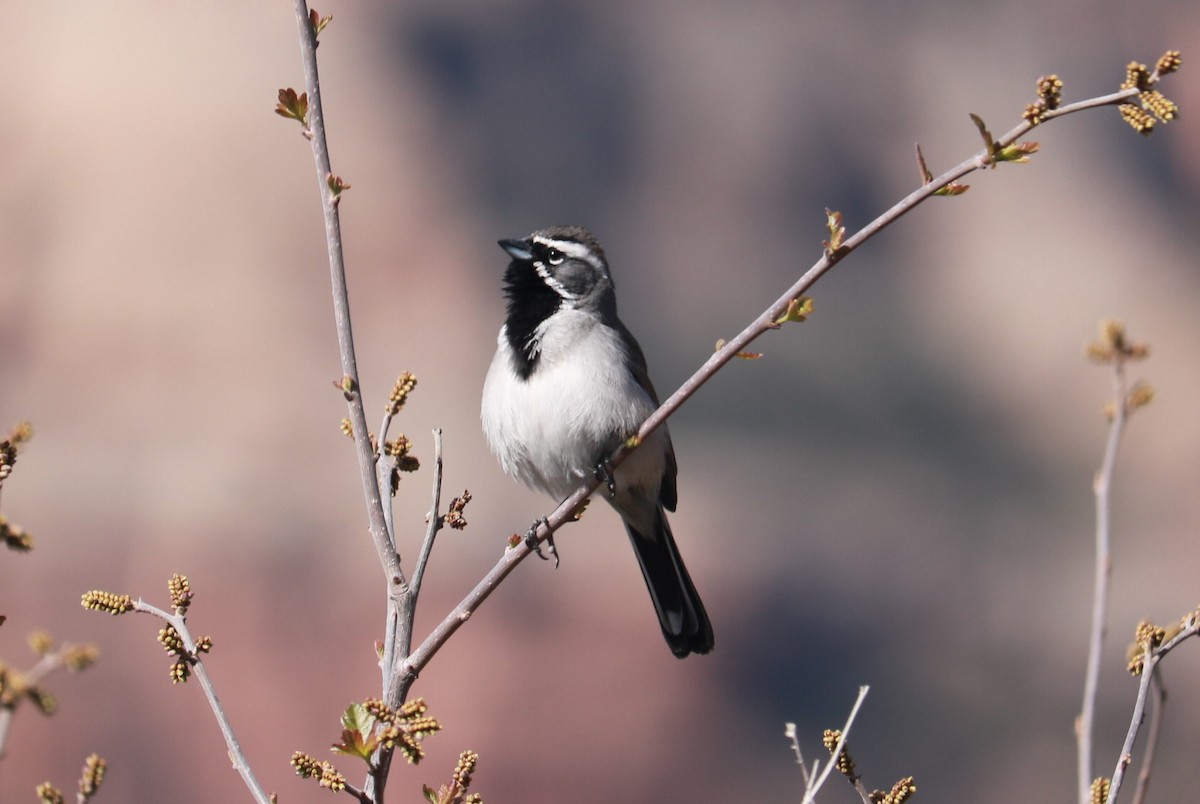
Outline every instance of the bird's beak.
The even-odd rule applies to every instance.
[[[498,241],[500,247],[512,257],[517,260],[522,261],[528,261],[532,259],[531,242],[527,239],[503,239]]]

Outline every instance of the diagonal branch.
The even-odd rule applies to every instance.
[[[819,260],[775,301],[737,335],[722,346],[643,423],[636,436],[609,456],[609,464],[615,468],[637,444],[645,439],[722,368],[764,333],[780,328],[780,322],[811,287],[835,265],[867,241],[946,187],[972,172],[995,165],[994,150],[984,148],[941,175],[926,182],[867,225],[832,249],[827,248]],[[471,615],[514,568],[529,555],[531,549],[522,541],[506,551],[497,563],[454,609],[440,622],[404,663],[396,680],[405,690],[443,644]],[[600,479],[591,479],[569,496],[543,521],[537,531],[538,540],[542,541],[568,521],[600,484]],[[1064,106],[1044,113],[1040,125],[1083,110],[1120,104],[1137,95],[1140,89],[1132,88]],[[1003,149],[1015,143],[1036,124],[1025,121],[994,141],[994,149]]]
[[[1150,714],[1150,722],[1146,745],[1134,795],[1133,804],[1145,804],[1148,788],[1161,729],[1167,694],[1161,678],[1161,671],[1157,671],[1151,678],[1151,692],[1154,699]]]
[[[333,175],[325,131],[316,57],[318,27],[304,0],[294,0],[305,74],[307,108],[300,114],[298,105],[284,105],[281,114],[303,120],[316,162],[326,232],[337,333],[343,373],[341,386],[348,405],[371,533],[388,583],[387,624],[381,664],[385,702],[394,707],[406,699],[411,684],[437,651],[531,551],[529,544],[519,540],[414,651],[409,655],[417,589],[439,525],[440,454],[429,528],[411,586],[403,574],[389,516],[382,497],[381,467],[367,428],[354,350],[338,211],[339,195],[349,186]],[[636,435],[610,455],[608,465],[615,467],[719,370],[761,335],[789,321],[801,321],[802,295],[839,261],[939,191],[962,192],[961,186],[949,187],[963,176],[1001,161],[1023,161],[1037,146],[1008,148],[1034,126],[1085,109],[1122,103],[1153,86],[1160,79],[1158,67],[1153,75],[1142,75],[1138,84],[1115,93],[1051,110],[1039,81],[1040,111],[995,141],[975,116],[986,147],[935,179],[928,172],[918,149],[924,184],[844,242],[839,214],[828,213],[831,237],[818,261],[737,336],[722,346],[644,422]],[[580,487],[541,522],[536,535],[541,542],[573,517],[601,481],[597,478]],[[393,750],[381,748],[373,758],[373,769],[361,797],[381,803]],[[1171,62],[1159,60],[1165,73],[1179,68],[1177,51]]]
[[[831,755],[820,774],[806,789],[801,804],[812,804],[818,791],[823,787],[833,769],[837,767],[842,753],[845,748],[848,734],[869,690],[869,686],[864,685],[859,688],[858,695],[845,723],[835,746],[831,751]]]
[[[258,781],[234,733],[232,725],[218,698],[215,688],[200,657],[200,653],[183,616],[169,613],[140,599],[132,603],[131,610],[151,615],[162,620],[178,634],[186,651],[186,661],[199,681],[226,743],[230,760],[258,804],[271,804],[272,799]]]
[[[1143,665],[1139,680],[1139,685],[1129,728],[1112,777],[1106,804],[1113,804],[1117,801],[1126,771],[1132,761],[1132,751],[1145,716],[1145,710],[1159,662],[1174,648],[1186,639],[1200,635],[1200,610],[1193,612],[1183,619],[1180,629],[1170,639],[1153,648],[1146,645]]]

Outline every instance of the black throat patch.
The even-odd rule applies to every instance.
[[[534,370],[540,357],[540,346],[536,339],[537,328],[560,308],[563,298],[543,281],[530,261],[513,260],[506,271],[504,278],[504,290],[507,301],[506,335],[513,352],[517,374],[523,380],[527,380]]]

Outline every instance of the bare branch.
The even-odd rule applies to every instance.
[[[1092,615],[1087,663],[1081,712],[1076,722],[1078,794],[1080,804],[1086,804],[1090,801],[1093,776],[1094,716],[1106,623],[1106,611],[1111,562],[1110,489],[1118,450],[1128,414],[1126,381],[1123,360],[1113,360],[1114,373],[1114,395],[1113,412],[1102,462],[1093,482],[1096,515],[1095,538],[1096,544],[1094,574]]]
[[[811,785],[806,786],[805,794],[801,804],[812,804],[817,793],[825,783],[833,769],[837,767],[838,759],[845,747],[848,734],[862,704],[869,690],[869,686],[863,685],[859,689],[857,698],[843,727],[835,747],[831,752],[831,757],[825,764],[824,768]]]
[[[139,599],[133,603],[133,611],[149,614],[164,621],[179,634],[188,653],[188,661],[203,690],[226,743],[230,760],[258,804],[271,804],[271,798],[258,782],[234,732],[231,724],[219,700],[214,686],[200,657],[200,653],[183,616],[169,613]]]
[[[1145,804],[1145,802],[1162,724],[1167,693],[1161,679],[1161,671],[1157,671],[1151,678],[1151,692],[1154,699],[1150,714],[1150,722],[1145,750],[1132,804]]]
[[[433,545],[436,535],[441,528],[443,523],[440,512],[440,502],[442,487],[443,466],[442,449],[442,429],[434,428],[433,433],[434,437],[435,453],[433,488],[431,508],[428,515],[427,530],[413,575],[411,584],[415,606],[415,599],[419,593],[425,570]]]
[[[785,723],[785,737],[789,739],[789,744],[796,756],[796,760],[801,769],[805,790],[811,785],[811,781],[817,770],[817,763],[814,763],[811,773],[803,756],[801,747],[799,742],[796,724],[792,722]]]
[[[343,379],[343,389],[348,405],[371,533],[389,585],[395,585],[408,591],[397,551],[389,538],[380,484],[376,479],[374,450],[370,441],[355,356],[338,209],[341,184],[329,180],[333,175],[325,130],[316,55],[316,36],[305,0],[294,0],[308,100],[307,128],[315,159],[325,224],[335,317]]]
[[[931,197],[969,173],[994,164],[992,154],[985,148],[934,179],[923,181],[921,186],[853,235],[838,244],[838,248],[824,251],[820,259],[773,303],[731,340],[723,343],[690,378],[683,383],[642,425],[636,436],[609,455],[608,464],[614,468],[728,362],[745,353],[748,345],[765,333],[778,329],[781,321],[814,284],[837,263],[871,238]],[[429,635],[407,660],[397,682],[406,688],[442,645],[471,615],[496,587],[531,551],[522,539],[509,548],[487,574]],[[536,532],[538,542],[543,541],[569,520],[601,482],[597,477],[588,481],[565,499],[541,523]],[[1127,89],[1113,94],[1074,103],[1045,113],[1040,125],[1075,112],[1121,103],[1138,94],[1139,89]],[[994,141],[993,146],[1003,151],[1036,125],[1025,121]]]
[[[60,669],[80,670],[93,664],[99,653],[94,645],[77,645],[66,643],[57,648],[41,654],[35,664],[26,671],[19,673],[21,680],[21,688],[32,691],[49,675]],[[25,696],[15,695],[12,699],[0,704],[0,758],[4,757],[17,705]],[[0,670],[0,687],[5,685],[4,673]],[[16,674],[15,668],[11,668],[7,671]],[[13,690],[6,690],[11,694]]]
[[[410,586],[402,571],[388,505],[384,505],[383,492],[388,488],[367,428],[354,350],[338,213],[339,200],[350,185],[333,174],[325,132],[316,58],[318,28],[313,25],[305,0],[294,0],[305,73],[306,105],[298,98],[280,113],[301,118],[314,152],[325,222],[336,323],[343,374],[341,386],[348,404],[371,533],[388,583],[388,613],[381,664],[385,702],[396,706],[406,698],[409,687],[435,653],[532,549],[524,540],[516,540],[472,591],[440,622],[416,650],[409,654],[416,597],[440,522],[439,514],[441,477],[440,433],[435,434],[437,446],[434,499],[426,535]],[[1123,88],[1120,92],[1063,107],[1048,103],[1040,81],[1041,108],[1001,138],[994,138],[978,117],[974,117],[985,140],[984,149],[935,179],[931,175],[919,150],[922,185],[851,237],[845,239],[840,213],[826,210],[830,236],[818,261],[789,289],[733,339],[723,345],[643,423],[637,434],[608,457],[608,465],[615,467],[733,357],[747,354],[746,347],[761,335],[788,322],[804,320],[812,307],[803,294],[821,277],[856,248],[932,196],[962,192],[957,180],[973,171],[1005,161],[1024,162],[1037,148],[1036,142],[1016,144],[1017,138],[1039,124],[1087,108],[1121,103],[1145,91],[1159,79],[1157,71],[1142,84]],[[601,481],[597,477],[571,494],[537,527],[537,542],[544,541],[576,513]],[[362,795],[372,801],[382,802],[392,750],[379,749]],[[391,420],[389,411],[380,431],[385,434]],[[828,776],[828,766],[816,787]]]
[[[1146,646],[1143,666],[1139,681],[1139,685],[1129,728],[1112,777],[1106,804],[1115,804],[1127,769],[1132,760],[1132,751],[1145,716],[1145,708],[1149,697],[1151,684],[1159,663],[1169,652],[1183,641],[1200,633],[1200,611],[1190,613],[1182,622],[1180,629],[1170,639],[1155,647]]]
[[[408,656],[411,649],[413,624],[415,620],[415,611],[424,575],[437,533],[441,529],[443,522],[440,512],[440,503],[443,480],[442,430],[436,427],[433,431],[434,441],[434,470],[432,500],[426,532],[409,587],[409,594],[389,599],[388,624],[388,634],[385,638],[384,655],[384,688],[388,689],[389,681],[395,672],[397,656],[402,659]],[[404,697],[397,697],[398,702]]]

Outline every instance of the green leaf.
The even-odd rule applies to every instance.
[[[358,703],[353,703],[344,712],[341,719],[343,729],[341,742],[335,743],[332,747],[335,752],[358,757],[367,761],[378,747],[378,739],[373,735],[376,719],[364,706]]]
[[[822,245],[829,254],[833,254],[841,250],[843,246],[845,231],[842,214],[837,211],[833,211],[827,208],[825,211],[827,219],[826,226],[830,236],[829,241],[823,241]]]
[[[790,301],[786,310],[783,315],[776,319],[775,324],[779,325],[790,322],[804,322],[813,310],[813,303],[811,298],[805,296],[801,296]]]
[[[951,183],[935,191],[932,195],[939,196],[946,196],[950,197],[960,195],[966,192],[970,186],[956,182]]]
[[[1002,162],[1025,163],[1029,161],[1029,156],[1040,149],[1040,145],[1036,142],[1027,141],[1009,145],[1002,148],[994,155],[995,161]]]
[[[356,731],[365,735],[373,729],[376,719],[361,703],[352,703],[342,715],[341,722],[345,729]]]

